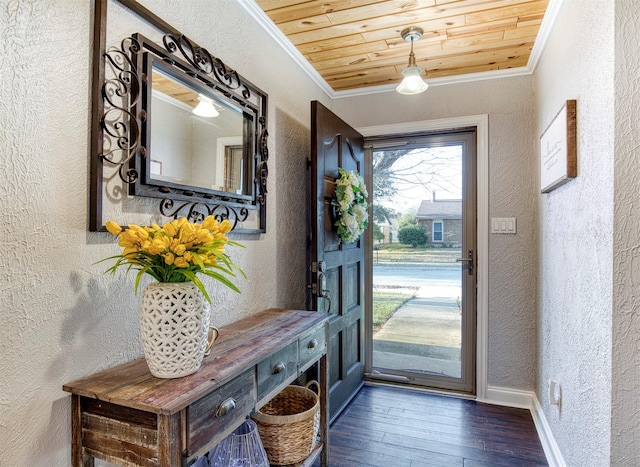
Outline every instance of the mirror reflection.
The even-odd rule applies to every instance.
[[[148,178],[165,183],[184,185],[236,194],[245,194],[248,188],[242,185],[246,162],[243,154],[244,118],[241,110],[227,102],[199,92],[186,86],[154,63],[152,70],[152,89],[150,127],[149,163],[146,174]]]

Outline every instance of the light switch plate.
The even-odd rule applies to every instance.
[[[502,234],[516,234],[517,230],[516,226],[517,222],[515,217],[509,217],[507,218],[491,218],[491,233]]]

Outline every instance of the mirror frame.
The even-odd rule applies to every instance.
[[[107,0],[96,0],[94,31],[92,106],[92,138],[90,160],[91,180],[89,230],[94,231],[105,231],[105,221],[102,217],[103,182],[103,163],[115,166],[130,195],[159,198],[159,214],[171,218],[185,217],[194,222],[202,221],[207,215],[213,215],[219,220],[229,219],[236,233],[266,233],[267,181],[268,176],[267,119],[268,95],[208,52],[133,0],[115,0],[164,33],[162,46],[139,34],[123,39],[119,47],[105,48],[106,32]],[[163,71],[197,92],[214,96],[242,112],[244,122],[243,137],[243,152],[247,159],[242,184],[247,187],[246,193],[238,194],[150,179],[150,159],[146,148],[151,147],[150,132],[151,70],[155,63]],[[256,212],[256,229],[235,228],[248,218],[252,210]],[[115,76],[104,77],[107,64]]]
[[[260,121],[259,108],[249,100],[251,93],[237,78],[230,78],[229,86],[245,88],[242,94],[235,93],[211,80],[210,76],[195,69],[188,63],[160,48],[148,39],[139,34],[133,34],[133,38],[140,45],[138,53],[134,57],[133,63],[142,79],[142,94],[136,109],[136,115],[143,115],[139,150],[142,156],[130,159],[130,167],[138,176],[135,182],[129,185],[129,193],[133,195],[182,201],[196,200],[203,203],[222,202],[240,209],[254,204],[256,199],[260,197],[258,184],[253,182],[258,168],[255,163],[258,152],[257,141],[260,130]],[[153,117],[151,72],[154,67],[195,92],[213,97],[242,112],[243,122],[243,153],[245,158],[243,174],[243,184],[247,189],[244,194],[239,194],[153,179],[150,175],[150,158],[152,151],[151,121]],[[190,50],[191,46],[184,37],[178,38],[166,34],[165,38],[165,49]],[[164,202],[161,209],[163,215],[172,216],[172,212],[167,210]],[[202,59],[207,62],[207,58]]]

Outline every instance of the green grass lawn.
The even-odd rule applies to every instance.
[[[392,292],[388,290],[381,291],[378,289],[374,289],[373,296],[373,333],[377,332],[386,322],[400,306],[415,296],[412,294],[406,293]]]

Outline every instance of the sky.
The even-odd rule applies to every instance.
[[[404,180],[396,183],[397,195],[391,200],[373,200],[374,203],[379,202],[386,207],[392,208],[402,214],[416,212],[422,200],[432,200],[432,192],[436,191],[436,199],[461,199],[462,175],[462,146],[450,146],[416,149],[396,161],[392,167],[393,171],[402,176]]]

